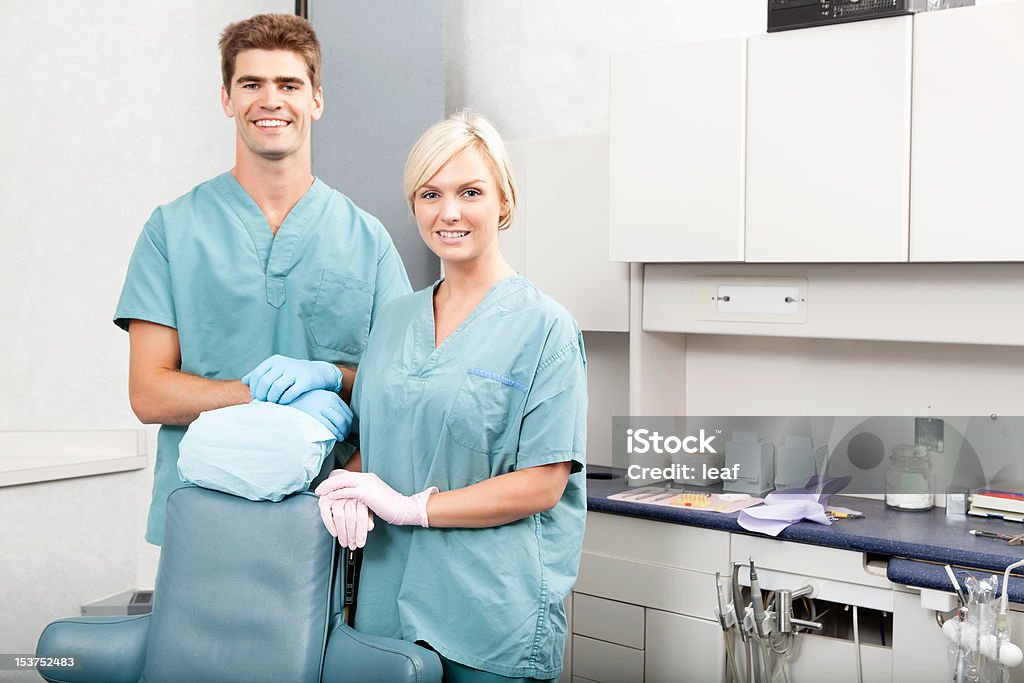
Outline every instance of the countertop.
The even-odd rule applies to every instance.
[[[951,590],[942,565],[948,564],[965,569],[984,570],[1001,574],[1009,564],[1024,559],[1024,545],[1012,546],[1001,540],[972,536],[967,530],[974,528],[1010,534],[1024,534],[1024,524],[970,516],[947,516],[942,508],[921,512],[900,512],[887,509],[883,501],[839,495],[832,498],[833,505],[855,509],[864,513],[866,518],[840,520],[828,526],[810,522],[800,522],[787,527],[775,539],[868,553],[888,559],[902,558],[889,562],[888,577],[891,582],[918,587]],[[768,537],[763,534],[752,534],[738,525],[738,513],[726,514],[683,508],[673,508],[608,499],[607,497],[630,489],[622,475],[607,468],[592,467],[588,469],[590,475],[615,477],[610,479],[588,478],[588,510],[757,536]],[[1024,604],[1024,577],[1010,580],[1010,601]],[[1013,575],[1024,574],[1019,568]]]

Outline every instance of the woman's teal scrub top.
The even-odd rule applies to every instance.
[[[560,673],[567,630],[563,602],[577,577],[586,511],[584,475],[587,401],[585,357],[582,336],[570,313],[519,275],[500,281],[455,332],[434,348],[433,286],[389,304],[378,318],[357,376],[353,405],[357,415],[363,466],[403,494],[414,494],[434,485],[442,491],[460,488],[518,469],[570,460],[574,471],[560,501],[553,509],[492,528],[425,528],[378,523],[366,542],[360,580],[355,628],[364,632],[426,642],[449,660],[509,677],[554,678]]]
[[[196,186],[191,192],[157,209],[145,225],[134,251],[113,321],[126,330],[131,319],[145,320],[175,328],[180,339],[182,371],[212,379],[239,379],[272,354],[356,365],[362,358],[370,329],[382,304],[412,291],[401,259],[383,225],[318,179],[291,210],[275,236],[258,206],[229,172]],[[153,489],[146,539],[153,544],[162,544],[166,496],[182,483],[177,472],[178,445],[187,427],[166,425],[160,428]]]

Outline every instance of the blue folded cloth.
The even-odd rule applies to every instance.
[[[183,481],[253,500],[279,501],[288,494],[307,489],[335,444],[335,438],[321,423],[297,409],[284,405],[255,401],[251,403],[204,412],[189,427],[179,446],[178,472]]]

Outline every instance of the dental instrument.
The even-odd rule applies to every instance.
[[[753,559],[749,558],[750,581],[753,619],[755,631],[755,639],[757,643],[757,652],[763,674],[768,683],[773,679],[768,655],[766,639],[770,631],[770,625],[766,631],[764,599],[761,591]]]
[[[1021,545],[1024,541],[1024,534],[1013,535],[976,529],[972,529],[967,532],[973,536],[980,537],[991,538],[1005,541],[1010,545]]]
[[[764,604],[757,577],[754,561],[750,557],[749,562],[751,592],[755,627],[759,638],[763,638],[765,635],[763,628],[764,612]]]
[[[862,519],[866,516],[862,513],[852,513],[828,509],[826,513],[830,521],[837,521],[843,519]]]
[[[672,496],[675,493],[669,493],[671,490],[671,482],[667,482],[664,487],[656,487],[649,491],[638,495],[630,496],[630,500],[636,502],[655,502]]]
[[[967,619],[967,599],[953,570],[950,565],[945,565],[944,569],[952,584],[958,597],[959,603],[955,625],[960,625]],[[963,669],[964,661],[962,647],[962,634],[958,628],[955,640],[954,647],[954,682],[959,683],[963,680]]]
[[[645,500],[658,495],[667,493],[670,489],[671,483],[667,483],[664,487],[645,487],[629,493],[619,496],[620,500],[638,501]]]
[[[673,492],[669,493],[664,493],[655,495],[651,497],[645,497],[638,500],[648,503],[659,502],[674,497],[676,494]]]
[[[966,608],[967,600],[951,566],[947,564],[944,567],[945,571],[951,582],[959,599],[961,608],[961,609]]]
[[[808,599],[817,593],[816,585],[810,581],[796,589],[779,588],[763,592],[755,562],[750,557],[747,563],[732,562],[732,603],[726,600],[721,573],[716,573],[716,605],[713,610],[722,629],[726,647],[728,679],[734,683],[790,683],[787,668],[789,658],[797,651],[797,636],[803,629],[821,631],[824,625],[816,620],[819,616],[813,602]],[[750,599],[744,599],[740,582],[740,574],[745,565],[749,573]],[[805,618],[797,618],[793,610],[795,600],[802,601],[806,608]],[[739,630],[742,645],[734,639],[733,626]]]
[[[735,659],[734,648],[734,642],[731,632],[732,628],[737,625],[736,613],[733,604],[725,601],[723,595],[724,590],[720,572],[716,572],[716,582],[717,606],[716,613],[723,631],[723,638],[725,642],[726,658],[730,668],[733,678],[737,683],[741,680]],[[728,604],[728,608],[724,605]]]
[[[744,676],[749,672],[753,678],[753,659],[751,646],[743,623],[745,610],[742,606],[742,589],[739,577],[739,571],[743,564],[737,561],[733,563],[732,582],[732,594],[734,609],[738,622],[738,629],[741,639],[742,646],[741,650],[744,654],[744,661],[743,666]]]

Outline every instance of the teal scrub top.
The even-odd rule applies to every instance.
[[[377,219],[356,207],[353,202],[318,179],[291,210],[275,236],[257,204],[228,171],[194,188],[190,193],[156,209],[144,227],[135,247],[113,321],[127,331],[131,319],[145,320],[177,329],[180,343],[182,371],[211,379],[239,379],[272,354],[357,365],[365,350],[368,333],[382,304],[412,291],[403,264],[389,236]],[[152,500],[145,539],[157,545],[162,544],[166,496],[182,483],[177,472],[178,445],[187,427],[164,425],[159,432]]]
[[[554,678],[560,674],[567,629],[563,603],[577,576],[586,512],[584,475],[587,401],[585,357],[582,336],[570,313],[519,275],[500,281],[454,333],[434,348],[433,286],[397,300],[382,310],[358,373],[353,398],[364,468],[407,496],[435,485],[442,491],[460,488],[518,469],[571,460],[573,472],[561,500],[554,508],[502,526],[486,528],[425,528],[378,523],[366,542],[360,578],[355,627],[360,631],[427,643],[445,657],[473,668],[511,677]]]

